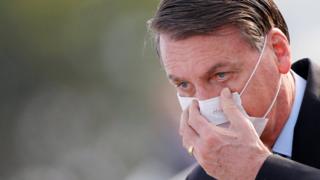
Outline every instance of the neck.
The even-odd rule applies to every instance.
[[[264,131],[261,136],[261,139],[266,146],[270,149],[271,149],[282,130],[289,117],[294,102],[295,96],[295,83],[294,78],[292,73],[288,73],[285,75],[283,75],[283,83],[280,90],[277,100],[268,117],[269,120],[266,126]]]

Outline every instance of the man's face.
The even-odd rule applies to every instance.
[[[181,96],[188,96],[197,98],[203,100],[218,96],[223,88],[227,87],[233,92],[241,92],[245,84],[252,72],[256,64],[260,54],[257,50],[249,45],[240,34],[238,30],[234,28],[225,28],[216,35],[195,36],[182,40],[174,40],[163,34],[160,35],[160,47],[161,57],[170,82],[174,85]],[[254,116],[263,116],[269,107],[274,96],[279,79],[279,73],[272,49],[267,43],[260,65],[244,93],[242,97],[243,106],[249,115]]]

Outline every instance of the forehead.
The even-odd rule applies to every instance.
[[[242,36],[239,31],[235,28],[226,28],[211,35],[192,36],[186,39],[180,40],[174,40],[169,36],[165,34],[161,34],[159,38],[159,48],[162,61],[165,68],[168,74],[174,73],[174,71],[191,70],[191,69],[200,71],[209,66],[211,66],[216,63],[224,63],[228,62],[230,64],[240,62],[241,60],[245,60],[254,49],[250,45]]]

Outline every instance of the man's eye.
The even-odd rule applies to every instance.
[[[217,80],[219,81],[223,81],[227,79],[228,73],[226,72],[220,72],[215,74]]]
[[[225,72],[221,72],[216,74],[217,78],[221,79],[225,78],[226,74]]]
[[[189,87],[189,83],[185,82],[182,82],[177,85],[178,88],[187,89]]]

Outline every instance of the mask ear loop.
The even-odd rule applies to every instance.
[[[271,104],[263,117],[265,119],[272,109],[275,103],[280,91],[282,82],[282,75],[280,75],[280,77],[277,89],[276,95],[275,95],[273,100]]]
[[[243,93],[247,87],[256,71],[261,61],[262,57],[263,54],[267,43],[267,36],[266,34],[264,44],[259,57],[258,61],[255,66],[251,74],[244,87],[240,93],[240,95],[241,97]]]

